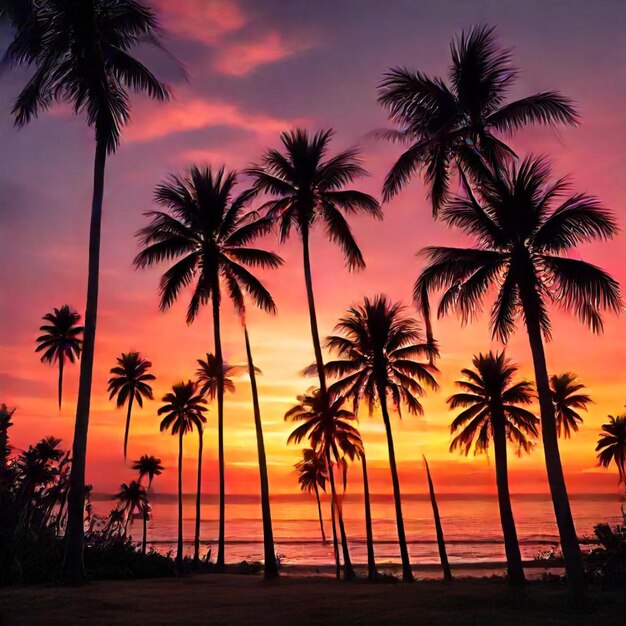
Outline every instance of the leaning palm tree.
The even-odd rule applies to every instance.
[[[217,372],[223,371],[220,311],[224,288],[232,300],[239,292],[246,291],[255,305],[267,311],[275,311],[275,306],[270,294],[254,275],[245,266],[268,268],[276,268],[282,260],[274,253],[248,246],[249,242],[271,230],[270,219],[252,217],[244,212],[245,204],[255,195],[251,190],[232,197],[237,178],[236,173],[193,166],[184,177],[172,176],[170,180],[155,189],[155,202],[166,210],[147,212],[151,224],[139,231],[138,237],[144,248],[134,259],[135,266],[143,268],[166,261],[174,262],[163,275],[160,285],[160,310],[167,310],[176,301],[182,289],[192,287],[192,294],[187,310],[187,324],[195,320],[201,305],[212,304],[214,343]],[[223,567],[225,555],[224,527],[225,515],[223,410],[224,383],[222,376],[218,376],[216,393],[218,413],[219,518],[217,567]]]
[[[302,459],[294,466],[298,475],[298,482],[302,491],[306,491],[315,494],[317,506],[320,528],[322,539],[322,543],[326,544],[326,538],[321,508],[321,504],[319,490],[325,491],[326,482],[328,478],[327,473],[327,465],[325,459],[318,454],[314,449],[310,448],[302,449]]]
[[[373,299],[365,298],[363,304],[351,306],[335,327],[336,334],[327,338],[325,345],[338,354],[339,358],[328,362],[324,369],[329,376],[344,377],[329,388],[331,396],[353,399],[355,413],[362,401],[366,401],[371,414],[379,402],[386,431],[390,467],[392,478],[397,528],[403,571],[403,581],[413,581],[402,512],[401,496],[388,403],[390,402],[400,416],[402,404],[406,406],[411,414],[420,414],[424,411],[418,398],[424,394],[424,386],[437,390],[437,382],[433,376],[434,366],[418,361],[419,357],[431,357],[433,349],[431,345],[419,342],[421,336],[416,322],[405,315],[403,307],[398,303],[393,304],[385,296],[379,295]]]
[[[77,114],[84,114],[88,125],[95,130],[94,180],[89,241],[89,253],[84,342],[82,353],[72,459],[65,566],[65,575],[77,585],[85,580],[83,561],[84,529],[85,469],[99,288],[100,238],[106,156],[118,148],[121,130],[130,118],[128,88],[162,101],[168,97],[167,89],[131,52],[140,44],[157,44],[158,26],[154,11],[135,0],[96,0],[85,2],[45,0],[28,4],[28,18],[12,18],[16,33],[5,54],[5,60],[16,66],[35,67],[33,75],[17,98],[13,111],[17,126],[23,126],[58,101],[69,103]]]
[[[547,91],[503,104],[519,73],[512,63],[510,50],[503,49],[498,45],[494,27],[476,26],[454,39],[451,45],[452,60],[449,86],[444,80],[402,67],[389,69],[379,86],[379,102],[389,113],[390,119],[398,129],[377,131],[378,136],[409,146],[389,171],[383,186],[383,198],[387,202],[405,186],[417,170],[422,170],[435,216],[448,200],[450,179],[455,167],[462,176],[481,176],[485,165],[497,171],[499,166],[515,157],[514,151],[497,136],[505,133],[509,134],[529,124],[577,124],[578,117],[571,101],[554,91]]]
[[[496,480],[501,523],[503,533],[507,563],[508,581],[514,585],[523,584],[525,580],[519,544],[510,500],[507,457],[507,440],[515,445],[518,453],[530,451],[533,445],[528,436],[537,437],[539,419],[521,405],[530,405],[533,400],[532,385],[526,380],[516,381],[517,368],[503,353],[489,353],[485,355],[480,354],[472,359],[474,369],[464,368],[462,372],[466,378],[455,383],[462,390],[447,399],[451,409],[464,408],[453,421],[450,428],[452,434],[457,433],[450,446],[450,452],[459,449],[466,457],[473,448],[475,454],[487,453],[492,440],[494,445]]]
[[[587,405],[592,402],[590,395],[580,392],[586,387],[577,380],[577,375],[569,372],[558,375],[552,375],[550,378],[550,386],[555,409],[555,415],[558,437],[570,438],[572,432],[577,432],[580,424],[584,421],[578,410],[587,410]]]
[[[108,381],[109,400],[117,396],[117,408],[122,407],[127,402],[127,410],[123,449],[124,457],[126,461],[128,439],[133,402],[136,400],[141,409],[143,405],[143,398],[153,400],[153,392],[150,383],[157,378],[147,372],[153,364],[137,352],[129,352],[117,357],[117,365],[110,370],[112,376]]]
[[[166,394],[163,398],[164,405],[158,409],[158,415],[163,416],[160,426],[161,433],[170,429],[173,436],[178,435],[179,439],[178,458],[178,540],[176,562],[179,572],[182,568],[183,552],[183,508],[182,496],[183,440],[185,434],[195,429],[200,431],[206,421],[204,414],[207,410],[206,403],[203,395],[199,393],[196,382],[189,381],[179,383],[173,386],[172,391]]]
[[[161,475],[165,468],[161,463],[161,459],[152,455],[143,454],[138,460],[133,462],[132,469],[139,472],[139,482],[141,483],[142,477],[147,476],[148,478],[148,483],[147,490],[150,490],[154,477]]]
[[[326,385],[312,282],[309,240],[311,228],[321,222],[325,225],[327,238],[341,247],[349,270],[364,269],[365,262],[343,213],[366,213],[377,218],[383,218],[378,203],[371,195],[345,187],[357,178],[366,175],[359,158],[359,152],[355,149],[346,150],[331,157],[327,156],[333,130],[321,131],[311,136],[303,128],[280,134],[285,153],[275,150],[267,150],[260,165],[245,170],[255,181],[255,189],[275,197],[264,205],[269,218],[278,224],[281,242],[287,240],[293,228],[297,229],[302,241],[303,264],[312,338],[321,394],[326,395]]]
[[[60,410],[62,403],[63,373],[66,360],[73,364],[79,358],[82,344],[81,336],[85,328],[79,325],[80,315],[66,304],[59,308],[54,308],[52,313],[48,313],[41,318],[48,323],[39,328],[44,334],[37,338],[37,344],[36,352],[44,351],[41,357],[41,362],[47,362],[51,364],[58,363],[59,368],[58,391],[58,404]]]
[[[306,438],[315,452],[325,459],[327,472],[331,489],[331,508],[338,521],[344,565],[344,578],[348,580],[354,578],[354,571],[352,567],[343,517],[338,496],[333,468],[342,463],[345,456],[353,458],[362,451],[362,442],[359,432],[351,422],[357,421],[356,414],[342,407],[345,401],[341,398],[328,402],[328,394],[322,395],[317,388],[297,397],[298,403],[285,414],[285,421],[301,422],[289,436],[288,443],[299,443]],[[333,522],[333,540],[337,570],[339,569],[338,552],[338,542]]]
[[[618,312],[621,305],[619,284],[600,268],[564,254],[580,243],[612,238],[618,230],[613,217],[594,197],[583,194],[567,196],[567,180],[551,180],[549,166],[544,159],[529,157],[517,166],[511,164],[501,178],[485,181],[478,196],[466,185],[464,195],[456,198],[441,214],[447,225],[458,227],[476,240],[473,248],[430,247],[422,251],[430,261],[415,284],[414,295],[419,302],[431,290],[444,289],[438,312],[441,317],[454,308],[465,322],[481,310],[482,301],[493,287],[497,289],[497,297],[491,313],[491,333],[506,344],[519,319],[524,319],[534,363],[536,385],[541,412],[542,437],[547,471],[564,557],[571,601],[580,606],[586,603],[582,558],[569,503],[559,452],[554,405],[550,388],[543,339],[552,333],[547,303],[553,301],[566,311],[577,313],[582,322],[596,332],[602,331],[601,311],[606,310]]]
[[[123,534],[127,534],[128,528],[132,523],[133,515],[136,512],[143,514],[148,503],[146,491],[144,487],[137,481],[132,480],[129,484],[122,483],[119,491],[115,496],[118,500],[118,509],[122,511],[124,520],[123,525]]]
[[[609,422],[603,425],[598,441],[596,449],[598,453],[598,461],[601,466],[608,467],[612,461],[618,470],[619,482],[626,482],[626,414],[615,417],[609,415]]]

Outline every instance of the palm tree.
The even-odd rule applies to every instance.
[[[583,418],[575,409],[587,410],[587,404],[591,403],[592,401],[589,395],[584,393],[578,393],[586,387],[577,380],[577,375],[569,372],[558,375],[552,375],[550,378],[550,386],[555,409],[555,414],[558,437],[570,438],[572,431],[577,432],[580,424],[583,422]]]
[[[326,461],[326,469],[331,488],[331,510],[336,513],[341,537],[341,543],[344,562],[344,578],[348,580],[354,577],[347,541],[343,517],[336,489],[333,466],[341,463],[345,455],[353,458],[363,449],[359,431],[351,424],[357,419],[354,413],[341,407],[345,401],[341,398],[328,402],[328,395],[323,395],[317,389],[297,397],[298,403],[285,414],[285,421],[303,422],[295,428],[288,438],[288,443],[299,443],[306,437],[312,449]],[[333,525],[333,542],[335,551],[337,570],[339,569],[337,539],[334,522]]]
[[[49,323],[39,327],[44,334],[37,338],[37,344],[36,352],[44,351],[40,361],[52,364],[58,362],[59,368],[58,391],[58,402],[60,410],[62,403],[63,374],[66,359],[73,364],[80,355],[82,342],[81,337],[85,328],[78,325],[81,316],[68,305],[64,305],[59,308],[54,308],[52,313],[47,313],[42,319]]]
[[[378,202],[371,196],[359,191],[345,188],[350,182],[367,174],[361,165],[358,149],[345,150],[332,157],[327,157],[332,130],[320,131],[310,137],[306,130],[298,129],[280,134],[285,153],[275,150],[267,150],[260,165],[245,170],[255,181],[255,189],[275,197],[266,204],[267,216],[278,225],[281,241],[288,240],[293,226],[298,231],[302,240],[303,263],[312,338],[321,394],[326,395],[326,385],[314,298],[311,270],[309,239],[311,228],[320,221],[325,225],[327,237],[342,248],[349,270],[364,269],[365,262],[343,213],[367,213],[376,218],[383,218]]]
[[[423,385],[435,390],[438,386],[433,376],[434,367],[429,363],[422,363],[417,360],[420,356],[431,357],[432,345],[417,342],[421,339],[418,326],[411,318],[404,316],[404,309],[399,303],[393,304],[384,296],[378,295],[372,300],[365,298],[363,304],[351,306],[335,328],[337,334],[327,338],[325,345],[332,351],[336,352],[340,358],[326,363],[325,370],[328,375],[343,378],[332,385],[329,390],[333,397],[352,398],[356,412],[362,400],[366,401],[372,414],[377,401],[380,405],[387,436],[389,460],[392,478],[397,527],[403,570],[403,581],[413,581],[409,558],[403,519],[400,488],[388,404],[389,400],[400,415],[402,405],[406,406],[411,414],[421,414],[423,410],[418,398],[424,394]]]
[[[48,1],[29,3],[29,17],[12,20],[16,33],[5,54],[5,59],[15,66],[30,66],[35,68],[33,75],[17,98],[13,111],[17,126],[22,126],[59,100],[71,104],[76,114],[84,114],[88,125],[95,130],[94,180],[89,241],[88,277],[84,335],[73,447],[65,562],[64,569],[67,577],[76,584],[84,582],[83,550],[84,532],[85,466],[98,302],[101,222],[106,157],[115,151],[119,143],[121,129],[130,119],[128,88],[162,101],[168,97],[168,89],[130,52],[140,44],[150,43],[157,44],[158,27],[154,11],[135,0],[94,0],[90,2],[75,2],[71,0]]]
[[[217,366],[217,358],[211,353],[206,353],[206,360],[197,359],[198,367],[196,371],[196,380],[198,381],[200,392],[208,397],[212,402],[217,396],[219,373]],[[236,388],[234,383],[230,376],[239,372],[241,366],[236,366],[223,362],[222,365],[222,376],[224,391],[235,392]]]
[[[506,343],[521,313],[528,333],[535,371],[535,379],[541,412],[542,437],[547,471],[564,557],[571,601],[580,607],[586,603],[583,565],[566,489],[559,452],[554,405],[550,389],[543,338],[550,336],[551,327],[547,305],[550,300],[556,301],[565,311],[575,311],[583,323],[596,332],[602,331],[601,310],[619,311],[621,303],[618,283],[600,268],[564,254],[581,242],[611,238],[618,231],[613,216],[593,197],[581,193],[565,197],[568,186],[564,179],[550,180],[550,168],[544,159],[528,157],[519,166],[509,165],[502,179],[485,182],[478,198],[467,185],[464,196],[456,198],[442,214],[443,220],[475,238],[475,246],[466,248],[430,247],[423,251],[430,261],[415,284],[414,295],[418,301],[430,290],[445,288],[438,311],[440,316],[455,308],[465,322],[481,310],[481,302],[491,287],[495,287],[498,293],[491,315],[492,334]]]
[[[129,484],[122,483],[119,491],[115,496],[119,502],[118,507],[123,513],[123,531],[125,535],[129,526],[132,522],[133,514],[136,512],[141,513],[143,518],[145,510],[148,505],[148,501],[145,488],[137,481],[132,480]],[[141,544],[145,543],[145,527],[144,530],[144,539]]]
[[[319,521],[323,544],[327,543],[323,522],[319,490],[325,491],[326,482],[328,478],[326,461],[312,448],[307,448],[302,450],[302,459],[294,466],[298,474],[298,482],[302,491],[306,491],[310,493],[314,492],[316,498]]]
[[[166,394],[163,398],[164,405],[158,409],[158,415],[163,416],[160,426],[161,433],[170,429],[173,436],[178,435],[179,439],[178,458],[178,540],[176,562],[179,572],[182,570],[183,548],[183,508],[182,495],[183,439],[185,434],[195,429],[200,431],[206,421],[204,414],[207,410],[206,403],[203,395],[198,392],[197,384],[192,381],[182,382],[173,386],[172,391]]]
[[[367,471],[366,455],[363,447],[357,454],[361,461],[363,477],[366,532],[367,553],[368,563],[368,580],[372,582],[376,581],[378,574],[375,560],[373,534],[372,523],[369,483]]]
[[[435,526],[439,553],[444,577],[444,581],[450,581],[453,579],[448,559],[444,535],[439,512],[434,485],[427,460],[424,454],[423,458],[425,466],[429,491]]]
[[[152,455],[143,454],[138,460],[133,462],[132,469],[139,472],[139,482],[141,483],[142,478],[147,475],[148,481],[147,491],[149,491],[154,477],[161,475],[165,468],[161,463],[161,459]]]
[[[146,372],[152,367],[152,363],[136,352],[123,353],[117,359],[117,365],[110,370],[112,376],[108,381],[109,400],[117,396],[117,408],[121,407],[128,402],[124,439],[124,457],[126,461],[128,439],[133,401],[136,400],[140,408],[143,408],[143,398],[153,400],[152,388],[148,381],[152,381],[157,378],[153,375]]]
[[[447,203],[451,172],[455,166],[462,178],[468,174],[480,177],[486,164],[497,172],[499,165],[515,157],[514,151],[497,136],[503,133],[509,134],[529,124],[577,124],[578,117],[571,101],[554,91],[542,92],[507,104],[503,103],[518,74],[511,60],[511,52],[498,45],[494,27],[475,26],[454,39],[451,45],[452,60],[449,86],[444,80],[402,67],[389,69],[379,86],[379,102],[389,113],[390,120],[397,125],[397,129],[378,131],[379,136],[408,146],[389,171],[383,186],[383,198],[387,202],[403,188],[418,169],[422,170],[428,187],[434,215]]]
[[[609,422],[603,425],[600,433],[596,450],[598,453],[598,461],[601,466],[606,467],[613,461],[618,470],[619,480],[620,483],[626,483],[626,415],[620,415],[616,417],[609,416]]]
[[[467,456],[473,447],[475,454],[487,453],[492,439],[494,447],[499,508],[505,546],[509,582],[514,585],[523,584],[525,580],[518,540],[509,493],[507,458],[507,440],[515,445],[518,453],[531,451],[532,445],[529,436],[537,437],[539,419],[521,405],[530,405],[533,400],[532,385],[526,380],[515,382],[517,367],[506,358],[504,352],[494,354],[490,351],[487,355],[480,354],[472,359],[474,369],[465,368],[462,372],[466,378],[455,383],[462,390],[447,399],[451,410],[460,407],[464,409],[451,423],[451,434],[458,433],[451,442],[450,451],[459,450]]]
[[[204,434],[204,427],[200,424],[197,429],[198,435],[198,450],[197,473],[196,500],[195,530],[194,537],[194,548],[193,565],[196,570],[198,568],[200,559],[200,533],[201,511],[202,477],[203,438]]]
[[[244,206],[255,194],[248,190],[233,198],[233,190],[237,179],[236,172],[227,172],[222,168],[215,172],[207,168],[193,166],[185,177],[172,176],[167,183],[159,185],[155,192],[155,201],[167,210],[147,212],[152,222],[137,234],[144,248],[134,259],[135,266],[142,268],[166,261],[178,259],[163,275],[160,286],[160,308],[165,311],[175,302],[181,290],[192,285],[192,294],[187,311],[187,323],[191,324],[195,319],[202,304],[212,303],[216,368],[218,372],[223,370],[220,324],[220,306],[222,298],[222,283],[233,300],[242,289],[251,296],[255,305],[268,311],[275,311],[275,305],[268,291],[246,267],[276,268],[282,260],[274,253],[246,246],[249,242],[271,230],[271,220],[252,218],[244,212]],[[217,380],[219,492],[219,529],[217,567],[223,567],[225,551],[224,534],[225,506],[224,471],[223,408],[224,383],[221,375]]]

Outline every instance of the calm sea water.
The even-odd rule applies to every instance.
[[[503,561],[504,553],[496,496],[487,495],[462,495],[441,494],[438,499],[450,563],[482,564]],[[333,559],[329,501],[322,501],[325,528],[329,544],[322,544],[315,500],[299,494],[292,496],[279,496],[272,500],[273,529],[277,551],[282,555],[284,564],[320,566],[332,564]],[[233,562],[263,560],[260,504],[257,497],[237,496],[227,500],[226,539],[226,561]],[[523,558],[529,559],[558,545],[558,538],[551,502],[546,495],[519,495],[511,497]],[[407,495],[403,500],[403,510],[410,555],[416,564],[435,564],[439,562],[431,507],[428,499],[421,495]],[[614,525],[622,521],[621,507],[625,500],[619,495],[596,495],[574,494],[570,499],[579,538],[592,537],[594,525],[602,521]],[[380,564],[400,562],[392,497],[374,495],[372,501],[372,511],[376,558]],[[176,495],[156,493],[153,497],[153,516],[148,526],[148,539],[158,551],[166,552],[176,546],[177,512]],[[345,524],[353,560],[356,564],[367,562],[363,501],[357,494],[347,494],[343,504]],[[211,547],[214,560],[217,550],[217,503],[215,497],[206,497],[202,505],[201,536],[204,555]],[[184,537],[187,553],[191,553],[194,529],[195,501],[193,496],[186,496],[184,503]],[[102,515],[111,509],[112,502],[104,496],[95,496],[94,511]],[[141,540],[141,523],[137,519],[131,532],[137,540]]]

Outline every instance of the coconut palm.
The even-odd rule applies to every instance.
[[[379,102],[389,113],[390,120],[398,127],[394,130],[377,131],[379,136],[408,146],[389,171],[383,186],[383,197],[386,202],[403,188],[419,168],[423,173],[435,217],[448,200],[451,171],[456,167],[461,175],[481,175],[485,164],[497,170],[498,166],[516,157],[514,151],[497,136],[508,134],[530,124],[577,124],[578,118],[572,102],[555,91],[547,91],[503,104],[519,73],[512,63],[510,50],[504,49],[498,44],[494,27],[475,26],[454,39],[451,45],[452,60],[448,85],[444,80],[402,67],[390,69],[384,76],[379,86]]]
[[[84,335],[72,457],[71,481],[64,567],[66,576],[76,584],[82,583],[85,577],[83,563],[85,466],[98,302],[101,218],[106,158],[118,147],[122,127],[130,120],[129,88],[161,101],[168,97],[167,89],[131,52],[140,44],[157,44],[158,27],[154,11],[135,0],[94,0],[90,2],[76,2],[72,0],[45,0],[28,4],[28,18],[13,16],[12,23],[16,30],[14,38],[5,53],[5,60],[16,66],[34,67],[34,73],[16,100],[13,112],[17,126],[23,126],[58,101],[69,103],[76,114],[85,115],[88,126],[94,129],[95,141],[94,179],[89,242],[88,276]]]
[[[62,402],[63,374],[66,360],[73,364],[79,358],[82,344],[81,336],[85,328],[79,325],[80,315],[68,305],[64,305],[59,308],[54,308],[52,313],[48,313],[41,318],[48,323],[39,328],[44,334],[37,338],[36,352],[44,351],[41,357],[41,362],[47,362],[51,364],[58,363],[59,368],[58,391],[58,404],[60,410]]]
[[[136,513],[143,515],[148,503],[146,491],[144,487],[137,481],[132,480],[129,484],[125,483],[121,484],[119,492],[115,496],[118,500],[118,509],[123,512],[123,531],[124,535],[128,532],[128,527],[132,524],[133,516]]]
[[[550,376],[550,386],[555,409],[555,414],[558,437],[570,438],[572,431],[577,432],[580,424],[583,422],[583,418],[576,409],[587,411],[587,405],[592,402],[590,395],[580,392],[586,387],[577,380],[577,375],[570,372]]]
[[[217,358],[211,353],[206,353],[206,360],[197,359],[198,367],[196,371],[196,380],[198,381],[200,392],[208,397],[212,402],[217,396],[219,373],[217,366]],[[222,376],[224,391],[228,391],[234,393],[236,389],[235,385],[230,375],[238,373],[241,369],[240,366],[236,366],[223,362],[222,367]]]
[[[117,396],[117,407],[121,409],[127,402],[127,411],[123,449],[125,461],[127,454],[127,446],[133,403],[135,399],[141,409],[143,405],[143,398],[153,400],[153,393],[150,381],[156,380],[155,376],[147,372],[153,364],[137,352],[129,352],[117,357],[117,365],[110,370],[112,376],[108,381],[109,400]]]
[[[401,496],[388,403],[390,402],[400,415],[403,404],[413,414],[420,414],[424,411],[418,398],[424,394],[424,386],[436,390],[437,384],[433,375],[434,367],[429,363],[423,363],[418,360],[422,356],[428,358],[432,355],[432,345],[419,342],[421,336],[416,322],[404,314],[404,308],[398,303],[393,304],[382,294],[371,299],[365,298],[363,304],[351,306],[335,327],[335,334],[327,338],[325,344],[330,350],[338,354],[339,358],[328,362],[324,369],[329,376],[344,377],[329,388],[331,396],[353,399],[355,413],[362,401],[366,401],[371,414],[379,402],[386,431],[390,466],[392,479],[397,527],[403,571],[403,581],[413,581],[407,546],[401,503]]]
[[[302,449],[302,459],[294,466],[298,474],[298,482],[302,491],[306,491],[310,493],[315,493],[320,527],[322,538],[322,542],[326,544],[326,538],[321,508],[321,504],[319,490],[325,491],[326,482],[328,478],[326,460],[311,448]]]
[[[599,437],[596,449],[599,464],[604,467],[608,467],[612,461],[618,470],[619,482],[626,482],[626,414],[615,417],[609,415],[609,422],[602,425],[602,430]]]
[[[172,391],[166,394],[163,398],[164,405],[158,409],[158,415],[163,416],[160,425],[161,432],[171,430],[171,434],[179,437],[178,460],[178,541],[176,559],[177,566],[180,572],[182,567],[183,551],[183,509],[182,494],[183,442],[184,435],[195,429],[200,431],[206,421],[204,414],[207,410],[206,401],[203,395],[198,392],[197,384],[192,381],[182,382],[173,386]]]
[[[498,291],[491,315],[492,334],[506,343],[515,328],[518,319],[523,319],[528,333],[541,412],[542,435],[547,472],[563,551],[571,601],[580,606],[586,603],[582,559],[570,507],[559,453],[554,404],[550,388],[543,339],[552,333],[547,303],[554,301],[565,311],[577,313],[582,322],[596,332],[602,331],[601,311],[605,310],[618,311],[621,303],[618,283],[601,269],[582,260],[568,257],[566,253],[580,243],[612,238],[618,230],[613,217],[594,197],[584,194],[567,195],[568,185],[564,178],[553,182],[546,159],[529,157],[518,165],[510,165],[500,179],[485,181],[477,197],[467,185],[464,195],[456,198],[441,214],[447,225],[459,228],[475,239],[475,246],[466,248],[430,247],[422,251],[430,261],[415,284],[414,295],[419,301],[427,291],[444,288],[438,312],[440,316],[454,309],[467,321],[481,310],[482,301],[493,287]]]
[[[329,402],[327,394],[323,396],[318,388],[297,397],[298,403],[285,414],[285,421],[301,422],[289,436],[288,443],[299,443],[306,438],[314,451],[326,460],[326,470],[331,488],[331,510],[335,512],[339,526],[344,564],[344,578],[348,580],[354,577],[354,571],[352,567],[343,518],[336,487],[333,467],[341,463],[346,455],[353,459],[363,448],[359,432],[352,423],[357,419],[354,413],[342,407],[345,400],[339,398]],[[335,550],[337,568],[339,568],[336,531],[333,523],[333,542]]]
[[[148,476],[148,482],[147,491],[149,491],[153,480],[155,476],[160,476],[165,468],[161,463],[161,459],[152,455],[144,454],[137,460],[133,462],[132,469],[139,472],[139,480],[140,484],[144,476]]]
[[[523,584],[525,580],[518,540],[509,494],[507,455],[507,440],[514,445],[518,453],[531,451],[532,443],[529,437],[538,437],[538,418],[521,405],[530,405],[533,400],[532,384],[524,380],[516,381],[517,367],[506,358],[504,352],[494,354],[490,351],[487,355],[480,354],[472,359],[474,369],[464,368],[462,372],[466,378],[455,383],[462,390],[448,398],[450,409],[463,408],[451,424],[451,434],[457,433],[450,446],[450,452],[459,449],[465,456],[474,448],[474,454],[487,453],[492,439],[494,447],[499,508],[505,546],[509,582],[514,585]]]
[[[377,218],[383,218],[378,203],[372,196],[359,191],[345,188],[349,183],[367,174],[361,165],[358,149],[349,149],[332,156],[327,156],[333,130],[319,131],[311,137],[303,128],[280,134],[284,152],[272,149],[266,152],[260,165],[245,170],[255,180],[255,189],[275,197],[264,205],[269,218],[278,224],[281,242],[287,240],[293,228],[297,229],[302,241],[303,264],[312,338],[321,394],[326,395],[326,385],[312,282],[309,240],[311,228],[320,222],[326,227],[326,237],[341,247],[349,270],[363,269],[365,265],[364,259],[343,213],[366,213]]]
[[[373,535],[371,509],[369,486],[366,457],[363,446],[357,455],[361,461],[363,480],[366,534],[368,569],[368,581],[373,582],[376,580],[378,575],[375,559]]]
[[[187,323],[191,324],[195,319],[201,306],[211,302],[212,308],[216,368],[219,373],[223,368],[220,323],[220,308],[224,286],[231,299],[239,292],[246,291],[256,306],[272,312],[276,309],[271,295],[253,274],[244,266],[274,268],[280,264],[280,258],[273,253],[248,246],[249,242],[269,231],[272,222],[268,219],[252,217],[244,212],[244,207],[255,193],[249,190],[233,196],[237,173],[192,166],[186,176],[172,176],[170,180],[155,189],[155,202],[166,210],[147,212],[151,222],[137,234],[144,249],[134,259],[135,266],[143,268],[166,261],[175,261],[162,277],[160,287],[160,308],[165,311],[175,302],[183,288],[192,287],[192,294],[187,310]],[[216,394],[218,409],[219,520],[217,566],[223,568],[225,551],[224,534],[225,506],[224,473],[223,410],[224,383],[222,377],[218,377]]]

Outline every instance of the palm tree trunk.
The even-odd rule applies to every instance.
[[[343,513],[338,500],[335,484],[332,463],[330,457],[330,452],[328,452],[329,476],[331,487],[331,493],[337,515],[337,520],[339,528],[343,558],[344,578],[346,580],[350,580],[355,577],[355,573],[351,561],[343,517]]]
[[[403,581],[410,582],[414,580],[409,559],[401,503],[401,495],[396,463],[392,432],[386,399],[385,389],[383,385],[378,384],[378,391],[387,437],[389,461],[392,478],[397,528],[403,573]]]
[[[143,513],[143,525],[142,548],[142,553],[145,557],[146,554],[147,542],[147,519],[148,515],[146,510],[144,510]]]
[[[179,574],[182,574],[183,550],[183,490],[182,473],[183,451],[183,433],[181,429],[179,436],[178,469],[178,535],[176,561],[176,566]]]
[[[317,504],[318,514],[323,545],[327,543],[327,540],[325,534],[323,521],[321,507],[320,496],[318,487],[316,482],[314,486]]]
[[[98,303],[101,223],[106,155],[106,147],[103,141],[97,141],[94,166],[94,180],[90,227],[87,294],[82,354],[80,362],[80,373],[72,453],[72,461],[68,502],[68,518],[65,544],[64,575],[67,581],[76,586],[85,583],[85,575],[83,558],[84,536],[85,469],[94,354]]]
[[[195,515],[194,555],[193,562],[194,569],[197,569],[199,562],[200,540],[201,503],[201,494],[202,490],[201,486],[202,480],[202,466],[203,444],[203,429],[201,426],[198,431],[199,439],[198,455],[197,476],[196,508]]]
[[[332,537],[333,535],[333,551],[335,562],[335,571],[336,579],[340,580],[341,569],[337,534],[335,500],[333,494],[333,490],[331,487],[331,497],[330,501],[331,509]],[[331,466],[329,462],[328,465],[329,476],[330,476]]]
[[[548,478],[563,554],[570,601],[573,606],[584,610],[588,608],[588,599],[585,586],[584,570],[580,548],[570,507],[559,451],[554,405],[552,399],[537,304],[535,299],[537,295],[526,289],[520,289],[520,292],[533,360],[537,393],[539,398],[543,446]]]
[[[253,408],[257,442],[257,448],[259,465],[261,500],[264,544],[264,579],[270,579],[279,577],[273,534],[270,504],[269,486],[266,457],[263,434],[255,369],[253,361],[247,328],[244,322],[244,331],[246,350],[253,402]]]
[[[62,395],[63,379],[64,361],[64,357],[62,354],[59,358],[59,369],[58,392],[58,402],[59,410],[61,410],[62,402]]]
[[[311,332],[320,387],[320,392],[323,398],[326,396],[327,391],[323,360],[315,307],[311,272],[309,248],[309,237],[308,228],[302,229],[303,255],[303,261],[305,281],[308,303]]]
[[[129,432],[131,417],[132,406],[134,398],[134,391],[129,394],[127,414],[126,420],[124,440],[124,459],[126,462],[127,454],[127,447]]]
[[[364,491],[365,516],[367,544],[368,572],[368,580],[373,583],[377,578],[377,570],[375,560],[372,524],[369,488],[365,453],[363,452],[361,455]]]
[[[451,581],[453,577],[452,576],[447,554],[446,546],[435,491],[434,486],[430,472],[428,463],[424,455],[424,460],[427,476],[430,497],[436,531],[440,559],[443,571],[444,581]]]
[[[507,561],[508,581],[513,585],[524,585],[525,579],[517,533],[512,510],[509,491],[505,422],[504,413],[499,414],[492,416],[493,422],[493,432],[497,487],[499,508]]]
[[[221,343],[220,318],[220,302],[219,281],[216,276],[215,281],[212,305],[213,309],[213,324],[216,365],[218,373],[217,386],[218,426],[218,459],[219,481],[219,511],[218,534],[218,551],[216,565],[218,569],[223,569],[225,562],[225,477],[224,454],[224,416],[223,405],[224,393],[223,370],[223,359]]]

